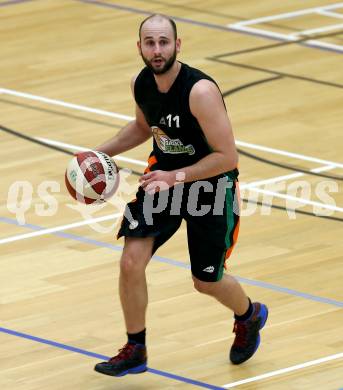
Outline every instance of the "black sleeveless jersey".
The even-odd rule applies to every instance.
[[[191,67],[185,64],[181,63],[181,68],[174,82],[167,93],[163,93],[159,91],[152,71],[146,67],[140,72],[135,81],[134,92],[136,102],[142,111],[153,133],[153,151],[151,155],[155,156],[154,160],[158,162],[150,169],[173,170],[194,164],[207,155],[211,153],[211,149],[207,142],[204,134],[196,118],[192,115],[189,104],[189,97],[191,90],[195,83],[202,79],[206,79],[216,83],[212,78],[199,70]],[[235,170],[228,173],[233,180],[237,175],[239,171]]]

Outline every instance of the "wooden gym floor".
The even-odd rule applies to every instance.
[[[343,209],[342,182],[343,3],[319,0],[245,2],[233,1],[130,0],[125,2],[110,0],[0,0],[0,38],[2,54],[0,64],[1,158],[0,227],[1,265],[0,288],[0,389],[7,390],[65,389],[69,390],[230,388],[249,389],[340,389],[343,385],[342,213]],[[148,320],[149,371],[144,375],[113,378],[96,374],[92,368],[100,359],[113,355],[125,341],[125,331],[117,293],[118,263],[123,242],[114,240],[124,202],[133,197],[137,183],[137,174],[124,174],[118,196],[99,210],[77,206],[64,189],[64,170],[72,152],[81,148],[92,148],[117,132],[133,116],[134,108],[128,81],[143,66],[135,48],[138,26],[143,17],[152,12],[165,13],[175,18],[182,41],[180,60],[205,71],[217,80],[225,97],[240,152],[240,177],[243,201],[241,233],[230,262],[230,272],[237,276],[250,296],[267,303],[270,309],[270,318],[262,334],[262,345],[254,358],[239,368],[228,363],[228,351],[233,339],[231,314],[214,301],[194,291],[190,275],[184,225],[156,255],[147,270],[150,299]],[[117,158],[118,165],[141,173],[150,148],[149,142]]]

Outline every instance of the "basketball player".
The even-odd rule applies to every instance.
[[[138,50],[146,66],[132,81],[131,85],[136,104],[136,118],[120,131],[120,133],[96,149],[112,156],[122,153],[141,144],[153,136],[153,150],[149,159],[149,166],[141,178],[135,201],[128,203],[126,215],[132,216],[123,220],[118,236],[125,236],[125,243],[120,263],[119,293],[126,325],[128,340],[119,353],[108,361],[97,364],[94,369],[101,373],[114,376],[121,376],[131,373],[139,373],[147,370],[146,329],[145,317],[148,299],[145,270],[154,252],[174,234],[184,218],[187,224],[188,243],[193,281],[195,289],[214,298],[233,312],[235,320],[234,329],[236,336],[230,351],[230,359],[233,364],[243,363],[253,355],[259,346],[260,338],[259,331],[267,321],[268,311],[264,304],[251,302],[240,285],[232,276],[223,273],[224,263],[229,256],[237,237],[239,224],[239,213],[235,204],[237,200],[237,168],[238,157],[231,127],[221,93],[214,80],[202,72],[176,60],[181,44],[174,21],[163,15],[151,15],[140,24]],[[168,193],[168,205],[159,212],[153,212],[159,197],[163,193]],[[215,209],[214,204],[218,198],[223,200],[221,207]],[[211,205],[211,211],[204,213],[204,205]],[[150,212],[154,223],[149,222],[147,216]]]

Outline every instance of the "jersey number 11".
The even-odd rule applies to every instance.
[[[172,118],[172,116],[170,113],[166,118],[168,122],[168,126],[171,127],[172,125],[172,119],[175,123],[177,128],[180,128],[180,124],[179,115],[177,115]]]

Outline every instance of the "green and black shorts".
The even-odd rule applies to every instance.
[[[188,247],[192,274],[201,281],[213,282],[218,281],[222,278],[225,262],[229,257],[236,242],[239,229],[239,201],[238,180],[233,180],[227,176],[223,176],[201,181],[177,185],[171,189],[149,196],[140,186],[136,195],[136,199],[127,204],[125,214],[118,234],[118,238],[122,236],[129,237],[155,237],[153,253],[170,238],[180,227],[182,220],[186,221],[187,229]]]

